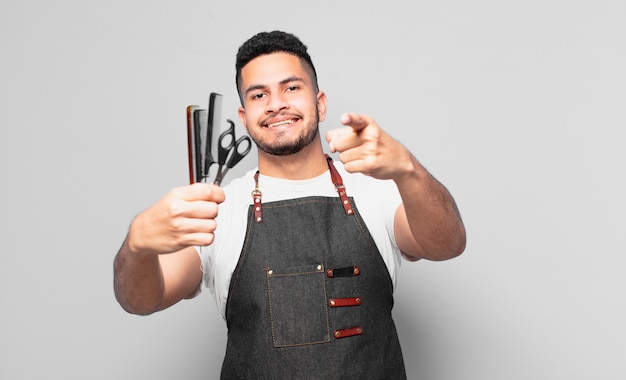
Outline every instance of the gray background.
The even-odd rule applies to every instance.
[[[112,1],[2,1],[0,8],[0,202],[2,255],[0,266],[0,379],[62,378],[67,379],[216,379],[224,352],[225,327],[208,292],[149,318],[127,315],[117,304],[112,293],[112,261],[133,216],[187,179],[185,109],[190,104],[206,105],[211,90],[224,94],[223,117],[235,118],[234,53],[244,40],[260,30],[283,29],[297,34],[308,44],[331,108],[322,130],[338,127],[339,114],[348,111],[368,113],[404,144],[453,192],[469,231],[466,254],[452,261],[405,263],[401,269],[395,312],[410,379],[625,379],[626,330],[624,214],[624,139],[626,92],[626,2],[621,0],[571,1],[321,1],[298,4],[292,1]],[[256,161],[252,153],[235,172],[250,169]]]

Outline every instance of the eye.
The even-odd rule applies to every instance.
[[[286,92],[291,92],[295,91],[299,89],[299,87],[295,85],[291,85],[286,88]]]
[[[260,99],[264,97],[264,93],[254,93],[249,97],[253,100],[257,100]]]

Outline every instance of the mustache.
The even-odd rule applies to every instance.
[[[287,117],[300,119],[304,118],[301,115],[293,113],[285,112],[281,112],[277,113],[273,113],[269,115],[260,121],[260,125],[265,125],[269,124],[269,120],[270,120],[277,117],[283,117],[287,116]]]

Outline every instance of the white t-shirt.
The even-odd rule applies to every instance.
[[[257,169],[253,169],[243,176],[232,181],[224,187],[226,199],[219,207],[214,243],[208,246],[196,247],[200,255],[204,272],[204,283],[214,297],[221,314],[225,318],[225,311],[231,277],[239,259],[246,233],[248,209],[252,202],[251,192],[255,189],[254,175]],[[401,252],[395,243],[394,234],[394,213],[402,201],[394,182],[390,180],[378,180],[359,173],[353,174],[346,172],[340,162],[334,161],[335,166],[342,177],[347,195],[354,198],[354,202],[377,246],[390,274],[394,287],[396,283],[396,274],[401,261]],[[313,196],[339,197],[327,170],[324,174],[311,179],[294,181],[259,175],[259,189],[262,194],[262,203]]]

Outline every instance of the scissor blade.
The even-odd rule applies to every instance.
[[[225,175],[229,168],[226,166],[219,166],[219,168],[214,181],[213,184],[220,186]]]

